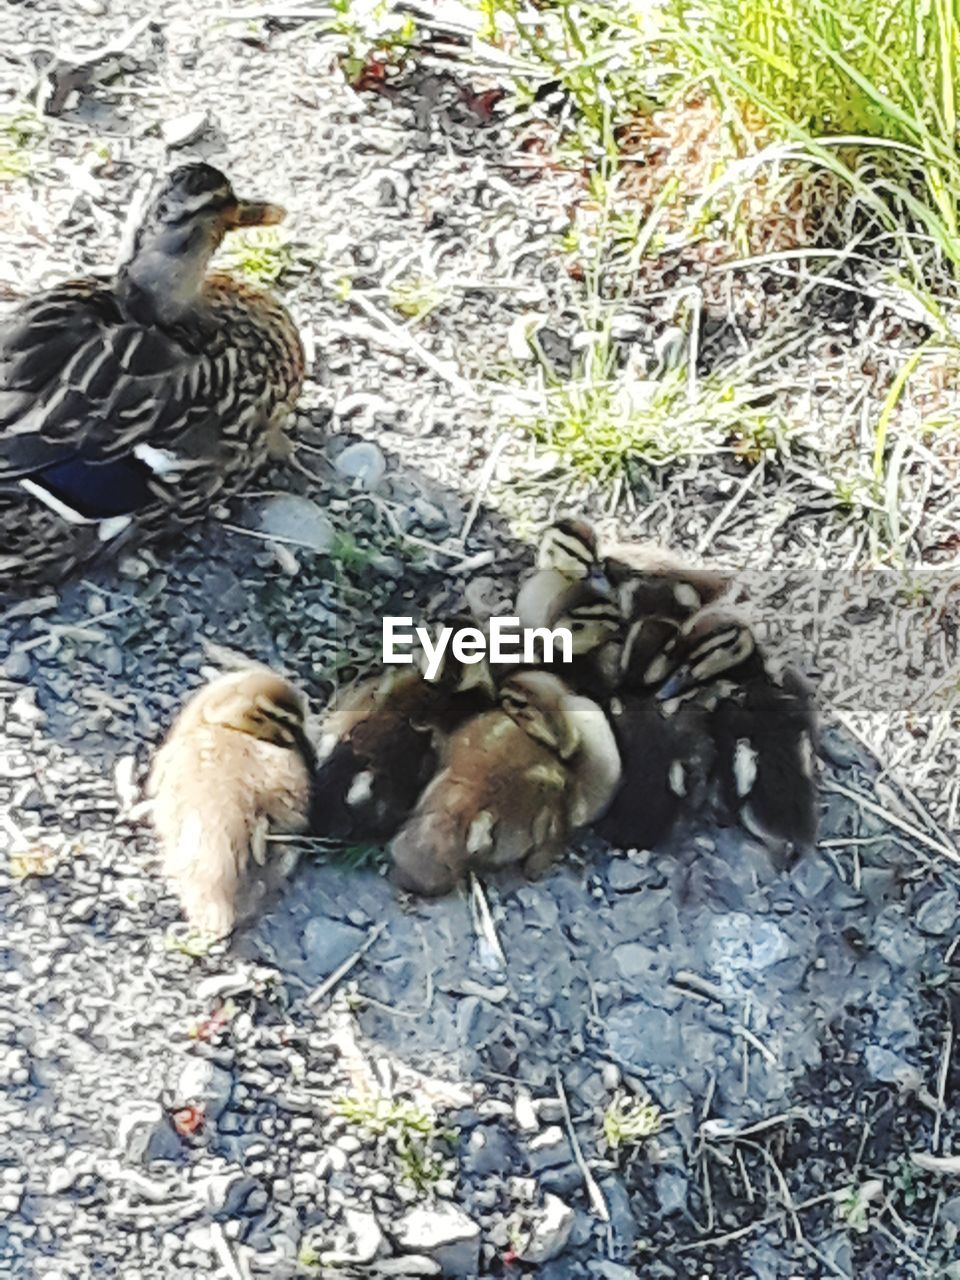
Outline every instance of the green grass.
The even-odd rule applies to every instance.
[[[341,1096],[334,1101],[334,1111],[368,1137],[386,1139],[399,1175],[419,1192],[426,1192],[444,1176],[446,1163],[445,1153],[440,1150],[440,1144],[450,1144],[456,1136],[453,1131],[440,1128],[433,1112],[412,1102],[383,1095],[353,1094]]]
[[[662,1127],[662,1115],[659,1107],[645,1098],[630,1098],[618,1092],[608,1105],[604,1113],[602,1128],[604,1142],[610,1150],[616,1152],[624,1147],[637,1145],[659,1133]]]
[[[957,239],[960,201],[960,153],[957,149],[957,106],[960,89],[960,11],[955,0],[793,0],[701,0],[695,11],[681,0],[671,0],[673,48],[688,74],[709,85],[733,121],[742,121],[747,104],[767,125],[772,139],[783,138],[799,146],[810,159],[833,170],[900,246],[914,281],[925,289],[930,283],[929,248],[956,273],[960,270],[960,244]]]
[[[453,295],[439,281],[432,277],[424,276],[413,276],[396,281],[392,286],[389,293],[389,301],[394,310],[409,319],[419,320],[424,318],[447,303]]]
[[[258,286],[267,287],[275,284],[294,267],[295,257],[289,241],[281,228],[276,226],[250,227],[229,234],[218,260],[224,269]]]
[[[0,115],[0,184],[8,184],[28,176],[32,168],[32,152],[44,128],[42,121],[32,112],[22,110]]]
[[[580,474],[608,479],[624,468],[640,466],[662,467],[688,458],[729,451],[751,464],[788,454],[795,427],[779,413],[760,377],[754,380],[748,367],[739,364],[722,374],[693,379],[686,361],[644,380],[618,368],[609,340],[601,333],[570,379],[548,378],[539,402],[514,413],[513,421],[562,457]]]

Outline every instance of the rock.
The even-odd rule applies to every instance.
[[[206,1120],[214,1121],[223,1113],[229,1102],[233,1086],[233,1078],[231,1073],[207,1059],[195,1057],[188,1060],[180,1074],[177,1090],[179,1100],[183,1103],[202,1103]]]
[[[580,1169],[573,1160],[565,1164],[544,1170],[539,1176],[538,1184],[542,1192],[550,1192],[563,1198],[573,1196],[582,1188],[583,1179]]]
[[[470,1132],[463,1158],[463,1165],[466,1172],[479,1177],[485,1177],[511,1167],[514,1161],[514,1152],[508,1135],[498,1125],[479,1126]]]
[[[180,1158],[182,1151],[181,1142],[160,1103],[147,1103],[122,1113],[117,1132],[117,1144],[130,1164],[147,1164],[159,1160],[171,1161]]]
[[[208,128],[209,120],[206,111],[193,111],[171,118],[162,122],[160,129],[162,140],[167,147],[173,149],[190,145]]]
[[[812,854],[801,860],[792,873],[791,878],[794,885],[803,897],[809,901],[815,898],[834,882],[835,873],[827,858]]]
[[[518,1253],[523,1261],[533,1263],[544,1263],[558,1256],[566,1247],[574,1223],[575,1215],[574,1211],[555,1195],[547,1193],[544,1198],[544,1206],[533,1227],[528,1242]]]
[[[375,444],[364,441],[348,445],[336,458],[334,466],[338,473],[360,488],[369,491],[377,489],[386,474],[386,463],[383,453]]]
[[[288,493],[271,497],[258,507],[258,526],[260,530],[270,536],[322,554],[328,553],[336,541],[336,531],[334,525],[315,502],[303,496]]]
[[[16,681],[28,679],[31,672],[31,661],[29,655],[24,652],[13,652],[5,660],[3,666],[3,673],[7,679]]]
[[[674,1169],[662,1169],[657,1173],[655,1181],[655,1192],[657,1196],[661,1213],[668,1215],[680,1211],[686,1207],[688,1190],[687,1180],[682,1173]]]
[[[367,1274],[379,1277],[429,1277],[441,1275],[441,1267],[437,1262],[428,1257],[413,1255],[379,1260],[370,1266]]]
[[[640,943],[630,942],[614,948],[613,959],[619,972],[625,981],[638,988],[643,988],[646,984],[652,983],[656,989],[666,981],[667,967],[656,951]]]
[[[902,1088],[918,1088],[922,1082],[922,1075],[904,1059],[889,1049],[876,1045],[868,1045],[865,1051],[864,1059],[868,1069],[875,1078],[881,1081],[896,1084]]]
[[[607,1260],[593,1261],[588,1264],[591,1277],[596,1277],[596,1280],[635,1280],[636,1273],[632,1268]]]
[[[946,888],[934,894],[923,903],[916,912],[916,925],[922,932],[931,936],[943,936],[952,930],[956,924],[960,913],[958,906],[958,894],[954,888]]]
[[[449,1203],[430,1208],[419,1207],[412,1210],[398,1224],[397,1237],[400,1248],[406,1252],[425,1255],[439,1264],[441,1275],[460,1278],[476,1275],[479,1267],[480,1227],[460,1209]]]
[[[650,871],[648,867],[640,865],[628,857],[613,857],[610,862],[608,870],[608,881],[610,888],[617,892],[629,892],[642,887],[650,878]]]
[[[514,1112],[517,1125],[522,1132],[535,1132],[539,1127],[537,1114],[529,1094],[525,1092],[519,1092],[515,1101]]]
[[[320,1258],[321,1266],[352,1266],[369,1264],[387,1249],[385,1238],[376,1218],[372,1213],[346,1208],[343,1217],[343,1222],[334,1232],[332,1238],[334,1247],[322,1253]]]
[[[317,980],[329,975],[361,946],[366,936],[364,931],[338,921],[317,917],[309,921],[304,931],[301,943],[305,955]]]
[[[564,1164],[571,1159],[572,1153],[564,1131],[558,1126],[551,1126],[531,1139],[529,1145],[529,1160],[531,1171],[537,1172]]]

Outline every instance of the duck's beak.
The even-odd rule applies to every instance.
[[[281,206],[265,202],[238,200],[234,208],[227,215],[227,224],[229,228],[268,225],[274,225],[283,221],[286,215],[286,210]]]
[[[683,664],[674,671],[669,677],[656,691],[654,696],[656,701],[664,702],[677,697],[688,690],[694,682],[689,664]]]
[[[587,585],[601,598],[612,601],[616,599],[615,591],[607,576],[599,565],[595,565],[590,571],[586,580]]]

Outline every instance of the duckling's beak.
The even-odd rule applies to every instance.
[[[679,696],[690,688],[694,682],[689,664],[681,664],[655,692],[655,700],[660,702],[667,701]]]
[[[272,225],[279,223],[286,217],[286,211],[282,206],[264,202],[238,200],[234,208],[228,212],[226,220],[229,229],[251,226]]]
[[[586,583],[597,595],[606,600],[614,601],[616,597],[614,589],[607,576],[599,565],[594,565],[587,576]]]

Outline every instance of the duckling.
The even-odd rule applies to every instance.
[[[714,603],[732,592],[732,577],[718,570],[691,566],[667,548],[651,544],[618,543],[606,548],[601,561],[603,572],[615,591],[624,617],[630,622],[644,616],[654,615],[682,621],[706,606]]]
[[[544,620],[551,611],[561,612],[574,602],[583,603],[590,599],[608,602],[611,594],[597,557],[597,541],[595,532],[587,521],[566,517],[547,527],[538,546],[536,568],[522,583],[516,599],[516,609],[522,629],[546,625]]]
[[[787,866],[815,845],[817,833],[817,792],[814,767],[818,730],[814,693],[808,683],[794,667],[778,668],[765,657],[746,622],[726,605],[715,605],[692,617],[647,668],[645,679],[661,706],[692,699],[708,713],[710,732],[717,751],[717,772],[724,806],[748,831],[765,844],[780,868]]]
[[[297,834],[308,829],[313,757],[304,732],[305,704],[301,694],[286,679],[270,670],[257,668],[221,676],[192,696],[182,710],[154,760],[148,784],[153,820],[164,853],[164,872],[175,885],[190,925],[214,936],[226,936],[234,928],[250,858],[263,865],[268,829]]]
[[[711,734],[708,710],[693,700],[658,701],[642,680],[649,665],[680,632],[680,624],[672,619],[651,616],[640,618],[631,626],[621,653],[621,684],[606,706],[622,762],[622,782],[597,829],[604,838],[619,848],[653,848],[664,840],[684,814],[693,815],[710,807],[716,752]]]
[[[344,695],[325,715],[318,744],[313,829],[317,835],[377,840],[390,838],[408,816],[436,768],[439,742],[467,719],[494,706],[494,685],[486,663],[460,664],[447,654],[437,678],[431,681],[416,667],[390,666],[383,674],[365,679]]]
[[[523,629],[568,629],[571,635],[572,660],[568,663],[555,660],[549,669],[576,690],[590,697],[604,699],[611,691],[619,664],[619,647],[617,643],[621,630],[621,616],[612,590],[597,559],[597,540],[592,527],[584,520],[565,518],[547,527],[538,548],[537,568],[521,585],[514,608]]]
[[[508,678],[500,692],[500,707],[469,720],[450,736],[442,749],[440,770],[423,793],[411,817],[392,842],[393,878],[399,887],[429,896],[447,893],[472,869],[521,863],[528,878],[538,877],[560,856],[572,831],[595,820],[608,804],[619,780],[620,764],[613,733],[599,705],[572,692],[556,676],[544,671],[525,671]]]
[[[666,548],[654,545],[619,543],[600,550],[597,534],[587,520],[566,517],[545,529],[538,551],[537,568],[522,586],[517,598],[517,610],[522,626],[541,626],[552,609],[556,616],[592,599],[605,603],[618,602],[623,621],[628,624],[641,617],[653,615],[681,621],[731,591],[731,578],[718,570],[695,568]]]
[[[90,278],[70,280],[29,298],[4,324],[0,338],[0,590],[58,581],[86,562],[134,538],[150,538],[204,517],[215,499],[233,494],[271,453],[283,454],[282,422],[298,398],[304,378],[304,352],[293,319],[272,295],[223,273],[207,274],[209,260],[229,229],[277,223],[285,214],[278,205],[238,199],[226,177],[214,167],[196,162],[175,168],[161,183],[137,231],[130,256],[109,285]]]

